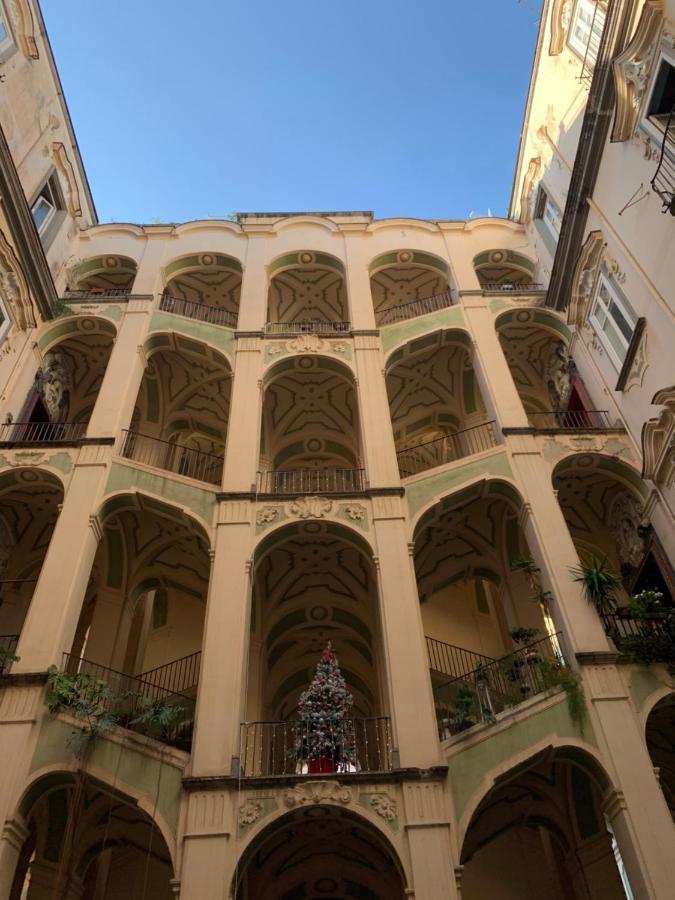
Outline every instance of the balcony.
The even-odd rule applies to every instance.
[[[317,494],[347,494],[364,492],[366,486],[365,469],[361,468],[350,469],[333,468],[329,469],[306,469],[257,471],[257,492],[261,494],[288,495]]]
[[[114,302],[125,301],[130,297],[131,288],[93,288],[87,289],[67,290],[62,293],[61,299],[65,301],[76,302]]]
[[[491,659],[448,645],[448,652],[432,647],[434,655],[430,654],[433,688],[440,739],[446,740],[477,724],[493,724],[498,714],[565,682],[565,666],[557,633],[522,647],[498,659]],[[473,669],[442,681],[433,675],[444,670],[434,668],[440,663],[448,673],[464,669],[474,655],[484,661]],[[443,643],[435,640],[434,645]]]
[[[668,212],[675,217],[675,106],[667,117],[663,117],[665,121],[665,125],[658,166],[654,176],[651,181],[652,188],[662,201],[662,212]]]
[[[519,295],[541,293],[546,292],[546,286],[540,283],[528,282],[521,283],[503,282],[485,282],[481,284],[481,289],[483,293],[492,294],[502,294]]]
[[[400,478],[405,478],[444,464],[485,451],[498,445],[493,420],[472,427],[397,451]]]
[[[288,322],[267,322],[264,327],[265,336],[283,336],[305,334],[312,334],[332,336],[340,335],[345,336],[349,335],[351,330],[351,323],[347,321],[326,321],[310,320],[302,321]]]
[[[624,431],[623,427],[617,428],[610,424],[608,410],[586,410],[580,409],[555,412],[534,412],[528,413],[528,419],[536,431],[545,432],[555,431],[576,432],[582,431],[589,432],[613,430]]]
[[[481,654],[426,636],[426,643],[429,660],[430,670],[435,677],[441,676],[445,680],[459,678],[484,666],[494,663],[494,658]]]
[[[218,486],[222,480],[223,458],[214,454],[198,450],[176,442],[170,442],[133,431],[124,429],[120,456],[139,463]]]
[[[675,665],[675,614],[672,610],[640,616],[631,615],[627,610],[615,610],[617,611],[600,614],[606,634],[611,638],[619,653],[644,664],[657,663],[666,663],[672,670]]]
[[[162,311],[214,325],[236,329],[237,321],[237,314],[224,308],[173,297],[165,291],[161,297],[159,309]]]
[[[170,746],[189,752],[191,747],[195,707],[195,698],[179,692],[173,692],[164,687],[147,681],[140,677],[133,677],[82,658],[64,652],[63,659],[63,671],[72,676],[83,675],[104,683],[109,690],[110,696],[103,701],[107,711],[116,716],[116,724],[129,730],[155,738]],[[147,717],[142,715],[144,709],[150,701],[165,707],[174,707],[176,711],[171,718],[171,724],[159,729],[149,724]]]
[[[303,751],[307,741],[307,724],[297,721],[254,722],[241,724],[240,764],[242,777],[270,777],[338,773],[377,773],[392,771],[392,748],[390,719],[384,716],[364,718],[352,718],[345,720],[345,731],[351,747],[355,749],[355,763],[336,762],[328,758],[308,759]],[[334,758],[341,761],[347,754],[338,746],[335,751]]]
[[[11,445],[37,445],[74,444],[86,436],[87,423],[55,422],[19,422],[0,425],[0,444]]]
[[[376,311],[375,316],[377,326],[379,327],[414,318],[449,307],[453,304],[452,292],[449,290],[444,292],[403,304],[398,305]]]
[[[182,694],[196,692],[199,679],[201,658],[201,650],[166,664],[141,673],[136,678],[170,694]]]

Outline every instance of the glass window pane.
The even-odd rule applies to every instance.
[[[42,229],[51,216],[54,210],[54,208],[51,203],[42,196],[41,195],[33,206],[32,211],[33,218],[38,231]]]

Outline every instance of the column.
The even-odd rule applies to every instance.
[[[357,330],[371,330],[376,328],[376,324],[368,269],[368,265],[372,251],[369,241],[364,240],[363,234],[366,226],[359,226],[357,231],[344,233],[344,240],[346,263],[346,283],[349,300],[352,329]]]
[[[105,461],[107,448],[92,445],[81,448],[41,570],[24,624],[16,652],[21,659],[13,665],[13,673],[43,671],[53,664],[61,665],[62,653],[71,649],[92,565],[102,533],[101,524],[94,514],[106,472]]]
[[[130,299],[118,332],[87,430],[87,437],[105,437],[116,436],[122,428],[129,426],[145,368],[145,357],[142,347],[149,325],[152,308],[152,298]]]
[[[82,655],[87,659],[106,667],[120,669],[117,663],[122,661],[125,646],[120,653],[116,653],[118,636],[120,632],[124,606],[124,598],[120,591],[104,587],[98,587],[96,594],[96,599],[85,650]]]
[[[12,819],[8,819],[4,825],[0,842],[0,900],[9,900],[11,888],[22,847],[27,838],[29,833],[25,822],[21,816],[17,814]]]
[[[492,405],[495,409],[500,427],[529,427],[529,423],[521,400],[519,396],[497,334],[494,318],[485,297],[465,297],[462,302],[466,320],[476,346],[476,352],[480,361],[480,369],[486,381],[491,402],[485,397],[486,405]]]
[[[402,500],[397,495],[373,498],[373,517],[378,557],[380,597],[380,613],[390,690],[392,721],[400,758],[399,766],[426,768],[440,764],[440,756],[435,711],[417,589],[409,557]]]
[[[261,384],[263,361],[263,341],[255,337],[243,337],[236,340],[235,365],[230,407],[223,477],[223,491],[246,492],[255,489],[259,456],[263,390]]]
[[[248,237],[246,257],[244,261],[239,315],[237,325],[238,331],[260,331],[267,319],[267,304],[268,282],[265,261],[268,235],[264,234],[257,235],[248,233]]]
[[[245,707],[245,689],[247,677],[251,582],[250,578],[251,526],[252,504],[247,500],[221,502],[219,508],[204,627],[204,635],[194,737],[192,751],[192,774],[200,776],[237,774],[238,766],[240,724]]]
[[[185,900],[221,900],[231,897],[229,889],[232,882],[237,860],[236,855],[238,847],[235,841],[237,825],[233,808],[237,797],[236,792],[215,790],[197,791],[189,793],[182,844],[183,850],[180,868],[180,880],[175,881],[174,894]]]
[[[452,846],[450,826],[443,782],[431,783],[407,782],[403,786],[406,826],[412,873],[412,885],[408,895],[416,900],[455,900],[459,897]]]
[[[399,485],[400,481],[383,369],[383,363],[379,339],[376,335],[355,335],[354,344],[358,381],[358,391],[359,415],[366,468],[366,474],[370,487]]]

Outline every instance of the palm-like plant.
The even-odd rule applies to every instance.
[[[581,565],[571,569],[574,581],[581,584],[585,596],[595,607],[599,613],[610,612],[616,608],[616,596],[621,586],[621,580],[619,576],[612,568],[606,556],[601,558],[593,555],[586,561],[582,561]]]

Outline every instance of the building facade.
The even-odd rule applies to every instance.
[[[0,1],[0,303],[0,821],[0,900],[204,900],[601,898],[667,900],[675,882],[675,578],[675,366],[672,360],[675,296],[675,0],[545,0],[508,219],[378,220],[369,212],[257,213],[179,224],[98,224],[38,7],[32,0]],[[307,758],[297,703],[329,641],[354,700],[348,724],[353,757]]]

